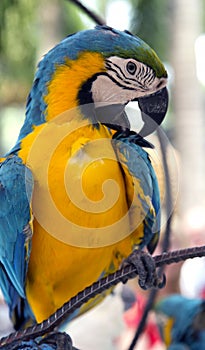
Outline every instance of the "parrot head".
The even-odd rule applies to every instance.
[[[163,120],[166,113],[168,104],[167,81],[167,73],[162,63],[153,50],[144,42],[127,31],[119,31],[107,26],[97,26],[93,29],[81,31],[67,37],[47,53],[39,63],[32,88],[27,101],[26,119],[19,136],[19,141],[32,131],[34,125],[38,125],[50,120],[69,109],[80,106],[83,115],[91,120],[94,125],[100,123],[119,131],[130,129],[130,124],[124,108],[131,101],[138,101],[144,123],[140,135],[144,137],[154,131]]]

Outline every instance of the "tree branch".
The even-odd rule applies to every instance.
[[[68,0],[71,2],[81,9],[84,12],[97,24],[100,25],[104,25],[106,24],[104,20],[99,16],[94,13],[94,12],[87,8],[88,7],[84,5],[78,0]]]

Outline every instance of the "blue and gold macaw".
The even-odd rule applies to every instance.
[[[0,162],[0,285],[9,308],[15,327],[19,328],[29,318],[39,322],[45,319],[70,298],[101,277],[115,271],[132,251],[147,246],[150,252],[154,251],[159,235],[160,209],[157,181],[148,156],[143,148],[150,145],[143,137],[155,130],[164,118],[167,109],[168,99],[166,86],[167,74],[163,65],[153,50],[139,38],[126,31],[121,32],[106,26],[98,26],[94,29],[82,31],[67,37],[45,55],[39,64],[27,102],[25,121],[21,129],[16,145]],[[125,104],[136,99],[142,112],[144,124],[139,136],[130,131],[130,123],[125,111]],[[89,307],[93,305],[91,300]]]
[[[162,338],[166,345],[168,350],[180,350],[185,349],[193,350],[204,349],[205,345],[205,301],[201,299],[190,299],[182,296],[178,294],[174,294],[167,297],[161,300],[157,303],[155,308],[157,315],[157,319],[159,328]]]

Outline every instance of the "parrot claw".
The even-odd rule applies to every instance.
[[[123,264],[125,267],[128,263],[129,264],[133,265],[136,269],[138,276],[138,282],[141,288],[145,290],[152,288],[160,288],[160,289],[164,287],[166,283],[166,278],[164,273],[162,277],[157,275],[157,273],[154,259],[153,258],[149,253],[139,250],[134,250],[128,257],[124,262]]]
[[[69,335],[64,332],[52,332],[42,339],[39,345],[44,344],[49,345],[53,346],[52,345],[56,346],[56,349],[61,350],[79,350],[72,346],[72,341]]]
[[[40,337],[39,337],[32,339],[32,338],[27,341],[17,340],[5,345],[1,348],[5,350],[17,350],[21,349],[28,350],[46,350],[51,350],[55,349],[60,350],[78,350],[78,349],[72,346],[72,341],[69,335],[64,332],[52,332],[44,336]]]

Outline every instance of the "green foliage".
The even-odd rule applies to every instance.
[[[170,45],[169,38],[169,30],[171,15],[171,5],[169,1],[161,0],[131,0],[133,8],[133,14],[131,20],[131,31],[137,35],[150,45],[153,49],[157,52],[161,59],[166,60],[168,53],[168,49]]]
[[[63,0],[61,5],[62,7],[62,32],[63,36],[65,36],[78,31],[84,29],[84,26],[82,21],[80,17],[80,12],[78,8],[67,0]]]
[[[61,31],[58,34],[60,39],[67,35],[83,28],[82,22],[79,18],[79,11],[77,7],[65,0],[0,0],[0,78],[1,82],[0,87],[0,91],[1,103],[6,104],[13,102],[25,101],[26,96],[33,79],[34,71],[36,66],[37,54],[42,34],[41,31],[43,27],[40,23],[44,20],[41,16],[41,5],[45,6],[55,4],[59,7],[59,23],[57,23],[56,28],[52,28],[52,32]]]
[[[34,0],[1,0],[0,3],[0,67],[3,77],[6,76],[9,78],[20,80],[30,80],[32,75],[31,69],[34,65],[35,59],[36,44],[35,27],[35,21],[36,9],[38,1]]]

